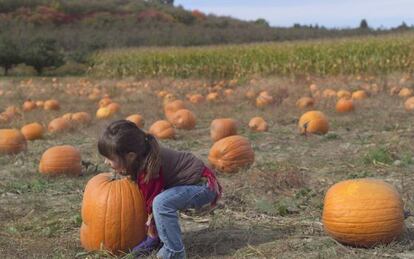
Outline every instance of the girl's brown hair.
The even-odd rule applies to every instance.
[[[122,165],[126,170],[126,174],[131,176],[131,179],[135,181],[137,179],[139,171],[144,170],[145,172],[144,181],[147,182],[151,179],[158,177],[161,164],[161,160],[159,152],[159,145],[156,139],[153,135],[146,133],[136,126],[134,123],[127,120],[118,120],[111,123],[104,131],[99,138],[98,145],[99,153],[105,157],[111,159],[118,156]],[[128,162],[126,158],[131,151],[137,155],[133,162]]]

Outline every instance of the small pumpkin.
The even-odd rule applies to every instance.
[[[140,114],[134,114],[129,116],[125,119],[131,121],[136,124],[138,128],[143,128],[145,124],[145,122],[143,118]]]
[[[230,89],[225,89],[223,93],[224,93],[224,96],[228,97],[232,97],[234,94],[234,90],[229,88]]]
[[[368,98],[368,96],[366,92],[367,91],[361,90],[356,90],[358,91],[354,91],[352,94],[352,99],[357,100],[362,100]]]
[[[33,140],[42,138],[44,131],[44,127],[40,124],[36,122],[25,125],[21,129],[21,131],[24,136],[26,140]]]
[[[403,203],[400,195],[393,186],[381,180],[366,178],[364,179],[355,179],[342,181],[330,187],[325,196],[322,218],[325,232],[339,242],[350,245],[364,247],[370,247],[380,244],[386,244],[398,238],[402,233],[404,229],[404,218]]]
[[[23,111],[28,112],[26,111],[31,111],[37,108],[36,104],[37,103],[33,101],[29,99],[27,100],[23,103]]]
[[[81,175],[81,157],[80,153],[78,149],[70,145],[61,145],[59,146],[55,146],[48,149],[42,154],[41,159],[39,165],[39,170],[41,174],[48,175],[56,175],[60,174],[77,175]]]
[[[38,100],[40,101],[36,101],[36,104],[37,108],[44,108],[44,101]]]
[[[194,94],[189,96],[189,101],[194,104],[199,104],[204,102],[205,98],[200,94]]]
[[[157,95],[157,96],[162,98],[166,96],[169,92],[165,90],[162,90],[158,92]]]
[[[311,97],[302,97],[296,102],[296,106],[300,109],[304,109],[311,108],[314,106],[314,99]]]
[[[196,117],[192,111],[186,109],[182,109],[175,112],[175,113],[171,121],[174,126],[175,127],[179,129],[191,130],[191,129],[195,128],[196,122]]]
[[[114,102],[111,103],[105,107],[108,108],[112,114],[119,112],[121,107],[120,106],[118,103]]]
[[[101,99],[98,104],[99,106],[99,108],[105,107],[109,105],[111,102],[112,104],[112,99],[108,97],[105,97]]]
[[[263,108],[273,103],[274,101],[273,97],[266,91],[262,91],[258,96],[256,99],[256,106],[259,108]]]
[[[98,109],[96,113],[96,117],[99,119],[107,119],[113,116],[113,114],[109,108],[107,107],[102,107]]]
[[[328,132],[329,128],[328,120],[327,118],[322,112],[318,111],[308,111],[301,116],[298,123],[299,130],[301,134],[313,133],[314,134],[325,134]]]
[[[214,102],[218,100],[219,96],[220,95],[216,92],[209,92],[211,93],[207,94],[206,99],[209,102]]]
[[[92,119],[90,114],[86,112],[77,112],[72,114],[71,120],[79,124],[88,124],[90,123]]]
[[[348,99],[352,97],[351,91],[350,93],[348,90],[339,90],[337,93],[337,98],[346,98]]]
[[[221,139],[232,135],[236,135],[237,133],[237,121],[233,119],[229,118],[218,118],[220,119],[215,119],[211,122],[210,129],[210,133],[211,139],[215,142]]]
[[[210,150],[208,157],[209,162],[213,165],[213,167],[220,171],[228,173],[233,173],[244,167],[251,165],[254,161],[254,152],[248,139],[239,135],[234,135],[221,139],[213,144]]]
[[[73,113],[67,113],[63,115],[62,118],[63,118],[69,121],[72,120]]]
[[[315,84],[314,83],[309,85],[309,89],[311,92],[315,92],[319,90],[319,87]]]
[[[256,92],[255,90],[251,89],[247,90],[245,93],[245,97],[250,100],[254,100],[254,97],[255,99],[257,93]]]
[[[323,90],[322,95],[325,99],[326,98],[336,97],[337,95],[336,91],[332,89],[328,88],[328,89]]]
[[[354,105],[352,99],[344,98],[342,98],[338,100],[336,104],[336,111],[342,113],[350,112],[354,110]]]
[[[264,132],[268,130],[268,125],[266,121],[261,117],[255,117],[250,120],[248,125],[251,130],[253,131],[260,132]]]
[[[26,140],[24,136],[19,130],[15,129],[0,129],[0,154],[16,154],[27,149],[27,144]]]
[[[86,185],[83,197],[81,212],[82,222],[80,230],[80,240],[82,247],[89,251],[104,249],[109,251],[114,254],[119,254],[127,252],[144,240],[146,233],[146,228],[145,223],[147,219],[147,215],[145,211],[145,203],[143,198],[136,183],[127,178],[116,178],[110,173],[101,173],[90,179]]]
[[[54,99],[51,99],[44,102],[44,109],[47,110],[58,110],[60,109],[60,105],[58,101]]]
[[[48,131],[54,133],[64,132],[65,131],[70,130],[72,125],[71,124],[68,120],[61,117],[60,117],[52,120],[48,125]]]
[[[410,111],[414,110],[414,95],[413,97],[409,97],[404,103],[404,107],[406,111]]]
[[[184,102],[181,100],[174,100],[174,101],[167,103],[164,106],[164,112],[167,119],[167,120],[171,122],[176,111],[177,112],[179,110],[184,109],[186,108]]]
[[[154,124],[153,123],[149,129],[149,132],[155,136],[160,139],[173,139],[175,136],[175,130],[170,122],[165,120],[158,120],[160,121],[156,121]]]
[[[400,90],[398,95],[401,97],[409,97],[413,95],[413,90],[409,88],[405,87]]]

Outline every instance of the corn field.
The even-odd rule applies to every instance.
[[[200,78],[238,78],[253,75],[279,75],[286,76],[298,74],[310,74],[323,76],[330,75],[369,74],[378,75],[396,71],[411,72],[414,67],[414,34],[409,34],[377,37],[351,38],[338,40],[306,41],[283,43],[270,43],[181,48],[131,48],[107,50],[95,53],[91,58],[92,67],[90,73],[96,76],[125,77],[129,76],[150,78],[163,76],[179,78],[195,77]]]

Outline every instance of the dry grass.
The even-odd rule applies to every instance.
[[[414,211],[413,194],[413,125],[410,114],[403,110],[403,99],[381,92],[358,104],[356,111],[350,114],[336,115],[333,101],[322,100],[315,106],[329,116],[331,128],[330,133],[324,136],[300,136],[296,128],[297,119],[302,112],[295,107],[295,101],[306,93],[310,82],[302,78],[257,79],[253,82],[241,82],[235,87],[235,95],[228,100],[222,100],[215,104],[188,105],[198,117],[197,129],[188,132],[179,130],[177,140],[162,141],[164,145],[193,152],[206,161],[211,142],[209,138],[209,126],[212,119],[219,117],[233,117],[240,121],[240,133],[251,140],[256,154],[256,160],[252,167],[236,174],[219,176],[225,191],[219,206],[212,215],[201,220],[182,219],[185,241],[189,258],[408,258],[414,248],[413,218],[406,220],[407,232],[401,239],[389,245],[368,249],[359,249],[341,245],[325,235],[320,221],[324,194],[330,185],[344,179],[366,177],[376,177],[390,182],[401,192],[407,209]],[[41,140],[30,142],[28,151],[17,155],[0,157],[0,251],[2,258],[88,258],[111,257],[107,252],[85,253],[79,243],[80,211],[83,190],[87,181],[99,171],[106,170],[96,148],[96,137],[107,122],[94,120],[92,125],[62,134],[48,134]],[[19,79],[10,78],[0,81],[0,90],[13,91],[7,96],[0,96],[0,109],[10,105],[21,105],[26,98],[45,100],[52,97],[60,100],[62,109],[54,112],[38,110],[23,114],[21,118],[0,127],[20,127],[25,123],[37,121],[47,124],[51,119],[64,113],[85,110],[94,115],[97,105],[85,97],[66,93],[70,91],[92,88],[95,84],[108,92],[114,100],[122,104],[122,111],[116,118],[123,118],[130,114],[138,112],[145,116],[147,129],[156,119],[163,118],[162,103],[153,91],[162,89],[175,90],[176,95],[183,98],[186,93],[200,92],[204,94],[208,91],[204,84],[211,85],[208,81],[177,81],[169,79],[146,81],[123,80],[134,88],[128,93],[113,80],[92,81],[90,85],[82,86],[80,78],[62,78],[53,83],[51,79],[35,79],[32,84],[21,84]],[[48,147],[58,144],[69,144],[77,146],[81,151],[83,160],[93,164],[79,177],[45,177],[38,174],[37,167],[41,155]],[[245,89],[251,88],[266,89],[281,98],[280,102],[276,105],[260,110],[242,97]],[[321,88],[356,89],[366,81],[348,78],[312,78]],[[270,128],[268,133],[252,133],[247,128],[248,120],[254,116],[262,116],[269,122]],[[399,75],[380,79],[373,78],[369,80],[385,87],[398,83]],[[409,80],[403,84],[412,88],[414,82]]]

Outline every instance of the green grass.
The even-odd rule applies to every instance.
[[[391,153],[390,152],[387,148],[383,147],[379,147],[366,152],[368,153],[364,156],[363,160],[366,165],[373,164],[379,164],[377,163],[383,164],[387,164],[387,165],[391,164],[394,160]]]

